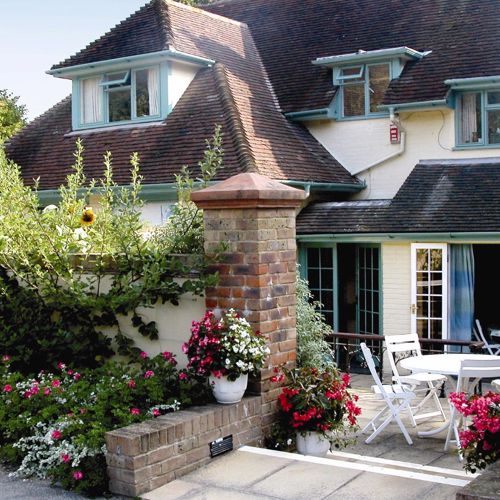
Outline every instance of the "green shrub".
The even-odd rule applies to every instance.
[[[0,460],[18,467],[16,474],[20,476],[35,476],[59,482],[66,488],[90,495],[103,494],[109,489],[106,471],[104,434],[108,431],[174,411],[193,404],[202,404],[212,398],[207,384],[187,375],[186,371],[177,371],[175,358],[171,353],[165,352],[151,358],[142,352],[134,364],[110,362],[97,369],[77,372],[60,362],[57,372],[43,372],[34,377],[26,377],[10,370],[10,360],[7,355],[0,370]]]

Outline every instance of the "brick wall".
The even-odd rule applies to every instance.
[[[155,489],[196,469],[217,458],[210,458],[209,444],[216,439],[232,434],[235,449],[244,445],[256,445],[262,440],[261,409],[261,397],[244,397],[240,403],[229,405],[212,404],[170,414],[113,431],[106,434],[108,473],[110,480],[110,489],[114,493],[133,497]]]

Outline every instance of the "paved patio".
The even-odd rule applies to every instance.
[[[455,451],[443,452],[445,433],[429,438],[418,438],[416,429],[410,426],[408,419],[404,419],[414,444],[409,446],[396,425],[392,424],[369,445],[364,444],[364,439],[360,437],[357,444],[339,452],[329,453],[326,458],[306,457],[300,455],[246,447],[214,459],[210,465],[140,497],[147,500],[188,499],[192,500],[229,499],[325,499],[336,498],[361,500],[366,499],[454,499],[457,491],[468,483],[474,476],[465,473]],[[360,422],[361,428],[380,406],[380,402],[374,398],[370,390],[371,377],[366,375],[354,375],[352,379],[353,392],[359,394],[363,414]],[[425,430],[439,426],[442,422],[430,419],[426,422],[421,421],[417,430]],[[443,398],[443,406],[448,411],[448,406]]]

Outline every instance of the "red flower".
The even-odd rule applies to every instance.
[[[71,460],[71,458],[69,454],[61,454],[61,458],[60,456],[62,462],[67,463]]]
[[[149,370],[145,372],[144,377],[144,378],[148,379],[154,377],[154,371],[150,370]]]
[[[148,358],[148,354],[146,352],[142,351],[139,356],[143,359],[147,359]]]
[[[58,430],[53,430],[51,434],[52,439],[57,440],[61,439],[62,435],[62,433]]]
[[[13,390],[12,386],[10,384],[6,384],[3,389],[4,392],[9,393]]]
[[[11,359],[11,357],[10,356],[5,354],[5,355],[2,356],[2,361],[5,363],[9,362]]]
[[[136,408],[130,408],[130,413],[133,415],[139,415],[140,413],[140,409]]]
[[[51,383],[52,387],[60,387],[61,383],[60,380],[56,379],[54,379]]]
[[[160,415],[161,415],[161,413],[159,409],[158,408],[154,408],[152,411],[153,416],[156,417]]]
[[[189,378],[187,373],[185,372],[180,372],[179,375],[179,379],[182,380],[187,380]]]
[[[83,479],[83,472],[82,472],[78,470],[78,471],[73,472],[73,478],[78,481]]]
[[[136,387],[136,384],[134,380],[132,379],[130,380],[129,380],[127,384],[129,388],[133,388],[132,389]]]

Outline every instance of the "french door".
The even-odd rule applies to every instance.
[[[436,339],[448,339],[447,301],[448,291],[448,257],[446,244],[411,244],[411,333],[417,333],[421,338]]]

